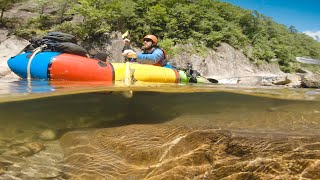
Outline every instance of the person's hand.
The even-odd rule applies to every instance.
[[[134,51],[133,53],[129,53],[127,56],[127,58],[128,58],[130,62],[135,62],[137,58],[137,55]]]
[[[135,53],[133,50],[129,49],[127,50],[123,50],[125,51],[121,54],[124,56],[129,56],[127,55]]]

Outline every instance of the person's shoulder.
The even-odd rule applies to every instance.
[[[163,53],[162,49],[159,47],[158,47],[153,51],[155,52],[159,52]]]

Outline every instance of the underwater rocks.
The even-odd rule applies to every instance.
[[[10,150],[3,153],[3,155],[16,156],[22,157],[26,157],[34,155],[34,154],[39,152],[45,149],[45,146],[43,144],[36,142],[29,142],[31,143],[27,143],[20,145],[18,145],[13,147],[12,146]]]
[[[314,178],[319,177],[320,167],[319,163],[320,155],[320,137],[312,136],[307,137],[294,135],[276,134],[235,132],[219,130],[191,129],[167,125],[130,125],[120,127],[110,128],[91,131],[81,131],[68,133],[62,137],[61,142],[65,155],[65,176],[68,178],[104,178],[161,179],[172,178],[220,179],[224,178],[237,179],[263,179],[278,178],[287,179],[300,177],[309,178]]]
[[[43,131],[39,134],[39,138],[42,140],[48,141],[55,140],[57,137],[57,132],[53,130],[49,129],[47,129]]]
[[[8,150],[0,155],[0,179],[37,179],[60,178],[62,175],[62,170],[63,168],[61,164],[63,158],[63,154],[58,141],[50,141],[50,143],[45,144],[38,142],[32,142],[14,145],[9,143],[1,147]]]

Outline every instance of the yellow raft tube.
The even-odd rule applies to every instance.
[[[120,81],[125,79],[129,77],[127,76],[132,76],[135,80],[139,81],[148,82],[172,83],[176,83],[180,82],[180,76],[177,70],[158,66],[142,64],[132,63],[126,62],[128,63],[111,63],[114,69],[115,79],[113,80],[118,81]]]

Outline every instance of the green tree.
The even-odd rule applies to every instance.
[[[292,33],[297,33],[298,31],[295,27],[291,25],[289,28],[289,31]]]

